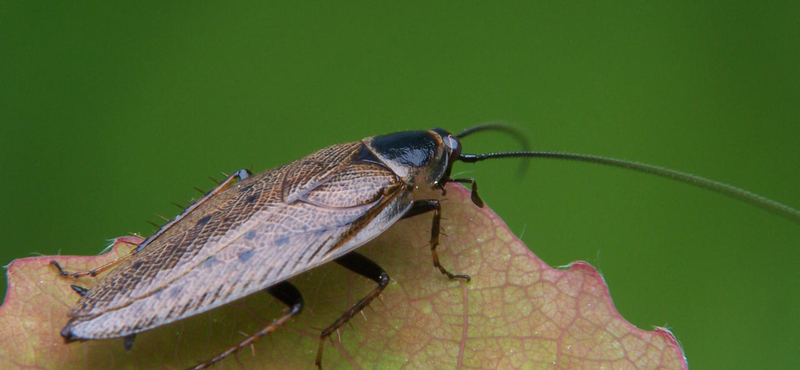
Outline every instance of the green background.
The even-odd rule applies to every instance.
[[[371,2],[348,6],[314,5],[180,3],[109,5],[104,2],[74,6],[44,2],[0,5],[0,171],[0,264],[35,254],[96,254],[110,238],[130,232],[152,233],[153,212],[172,216],[176,211],[170,202],[198,196],[191,186],[212,187],[206,176],[248,167],[263,171],[329,145],[393,131],[439,126],[455,131],[479,123],[501,119],[524,129],[536,149],[577,151],[637,160],[683,170],[727,182],[794,206],[800,206],[800,2],[748,4],[673,2],[658,4],[631,2],[567,4],[453,4],[377,5]],[[537,255],[553,267],[585,259],[602,270],[618,310],[638,327],[669,326],[682,343],[692,369],[800,368],[800,228],[784,219],[721,196],[654,177],[585,164],[535,160],[525,178],[515,177],[515,160],[456,166],[479,180],[483,198]],[[467,152],[516,149],[516,142],[501,135],[488,134],[463,141]]]

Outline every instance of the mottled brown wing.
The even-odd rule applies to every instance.
[[[377,163],[358,160],[364,146],[359,142],[333,146],[276,169],[254,175],[237,183],[191,213],[133,257],[114,270],[84,296],[70,312],[68,327],[75,338],[91,339],[121,337],[200,313],[263,289],[347,253],[377,236],[402,217],[412,202],[411,193],[390,170]]]

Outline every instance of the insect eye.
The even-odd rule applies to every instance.
[[[451,162],[459,157],[461,152],[461,146],[460,142],[457,138],[452,135],[448,135],[442,139],[449,155]]]

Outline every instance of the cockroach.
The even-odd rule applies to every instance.
[[[66,342],[124,337],[124,347],[130,349],[138,333],[201,313],[259,291],[265,291],[290,308],[287,313],[238,344],[191,369],[202,369],[249,345],[299,314],[304,308],[303,296],[287,279],[326,263],[334,262],[377,283],[375,288],[321,332],[315,364],[321,370],[324,340],[368,305],[388,284],[390,275],[378,265],[354,250],[378,236],[399,220],[424,214],[432,214],[430,245],[434,267],[449,278],[469,282],[469,276],[450,272],[439,261],[437,250],[442,209],[438,199],[414,199],[414,189],[431,187],[444,195],[446,182],[470,184],[472,201],[478,207],[484,207],[473,178],[451,178],[452,165],[457,161],[472,163],[489,159],[511,157],[568,159],[622,167],[670,178],[712,190],[762,207],[800,223],[800,211],[732,186],[680,172],[644,164],[603,157],[568,153],[527,151],[477,154],[463,154],[460,139],[479,131],[494,130],[515,133],[508,126],[489,124],[471,128],[454,135],[442,129],[402,132],[366,138],[360,141],[332,146],[290,163],[255,175],[246,169],[235,172],[136,247],[130,254],[95,270],[73,273],[64,271],[55,260],[51,262],[62,275],[76,277],[96,274],[118,264],[91,289],[72,285],[81,298],[68,313],[68,321],[61,334]]]

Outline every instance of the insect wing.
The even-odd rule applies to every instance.
[[[412,204],[411,193],[390,170],[377,163],[352,160],[363,144],[349,143],[328,148],[274,170],[254,175],[225,190],[201,209],[188,215],[160,238],[112,272],[80,300],[69,314],[71,319],[67,326],[74,337],[84,339],[112,338],[132,334],[200,313],[263,289],[347,253],[379,235],[400,218]]]

